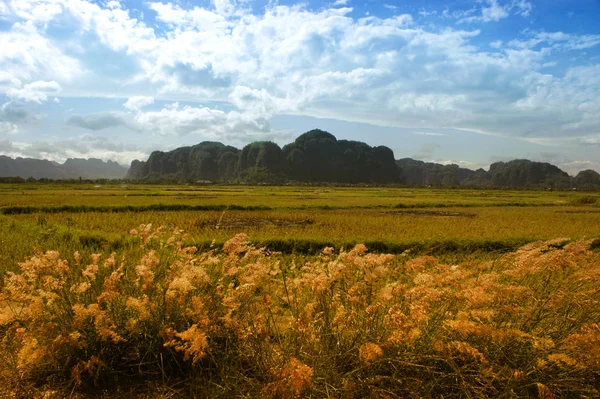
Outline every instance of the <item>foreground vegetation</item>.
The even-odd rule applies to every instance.
[[[26,395],[85,395],[86,388],[130,387],[158,380],[171,387],[169,396],[360,397],[597,397],[600,393],[600,260],[591,241],[556,240],[532,243],[493,261],[448,265],[431,256],[416,257],[370,254],[364,244],[339,253],[325,247],[320,255],[304,261],[253,247],[244,234],[236,235],[219,250],[200,251],[184,244],[186,237],[180,230],[165,232],[146,224],[131,232],[131,247],[122,253],[63,254],[53,251],[38,254],[21,263],[17,272],[7,274],[0,299],[0,357],[0,375],[6,389]]]
[[[570,192],[443,190],[394,188],[193,186],[122,186],[30,184],[0,185],[0,381],[0,395],[28,397],[295,397],[540,397],[598,397],[600,388],[600,274],[599,259],[600,205],[597,194]]]

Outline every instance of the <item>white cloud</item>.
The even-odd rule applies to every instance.
[[[533,5],[530,1],[524,0],[513,0],[512,7],[516,9],[518,14],[524,17],[528,17],[533,9]]]
[[[39,118],[31,109],[23,104],[13,100],[10,100],[0,106],[0,133],[13,134],[17,133],[19,130],[18,124],[37,122]]]
[[[9,13],[9,10],[7,5],[3,2],[1,2],[0,5],[0,20],[4,19],[3,16]]]
[[[130,55],[147,53],[155,47],[154,43],[157,39],[152,28],[147,27],[144,23],[130,16],[129,10],[125,9],[116,1],[107,2],[105,7],[90,1],[82,0],[33,0],[29,1],[15,0],[7,0],[11,12],[10,18],[25,21],[16,23],[11,32],[12,37],[3,43],[0,35],[0,47],[5,48],[3,44],[7,43],[12,45],[20,58],[27,58],[23,54],[31,56],[34,60],[26,59],[26,62],[35,61],[30,67],[38,73],[37,62],[37,57],[49,64],[58,74],[60,78],[70,78],[81,75],[85,71],[77,61],[66,55],[66,48],[59,48],[50,43],[47,36],[39,33],[47,28],[49,22],[58,21],[62,28],[74,29],[73,36],[80,39],[90,33],[94,34],[101,43],[116,52],[125,52]],[[82,45],[78,43],[66,43],[85,53],[85,38]]]
[[[14,149],[12,142],[7,139],[1,139],[0,142],[0,153],[4,154],[9,153],[11,153]],[[1,123],[0,125],[0,132],[1,130]]]
[[[424,17],[427,17],[433,15],[438,15],[438,11],[436,10],[430,10],[420,9],[418,13],[420,13],[418,14]]]
[[[582,50],[591,48],[600,45],[600,35],[590,34],[583,35],[567,34],[559,31],[557,32],[533,32],[529,31],[530,39],[524,40],[511,40],[508,44],[513,47],[521,49],[532,49],[542,44],[555,49],[570,50]]]
[[[142,109],[144,107],[150,105],[154,103],[154,98],[150,96],[136,96],[130,98],[124,103],[124,107],[132,111],[138,111]]]
[[[257,137],[264,137],[270,133],[270,126],[266,116],[251,107],[246,112],[230,111],[224,111],[207,107],[180,106],[179,103],[171,103],[156,111],[143,111],[140,107],[131,109],[136,111],[135,115],[117,112],[103,112],[85,115],[74,115],[67,120],[66,125],[97,131],[114,129],[121,127],[125,127],[133,131],[153,134],[157,136],[176,136],[197,135],[207,139],[215,139],[227,142],[231,140],[245,142],[248,138]]]
[[[21,81],[12,75],[4,71],[0,70],[0,91],[6,91],[10,89],[17,88],[21,86]]]
[[[54,138],[43,140],[39,140],[29,143],[18,142],[5,139],[0,141],[0,154],[14,158],[19,157],[28,158],[45,159],[61,163],[65,161],[69,158],[96,158],[105,161],[111,160],[117,162],[122,165],[129,165],[132,159],[146,159],[151,151],[142,149],[137,146],[128,144],[120,143],[118,137],[100,136],[85,134],[78,137],[64,139]]]
[[[57,1],[31,0],[27,1],[11,0],[6,0],[14,14],[23,19],[33,21],[37,24],[45,24],[47,23],[62,13],[63,9],[62,5]],[[8,14],[9,7],[5,6],[4,10],[0,9],[3,14]]]
[[[217,12],[198,7],[195,7],[190,10],[184,10],[178,5],[170,3],[163,3],[155,2],[149,4],[150,8],[158,14],[157,19],[162,22],[174,26],[182,27],[188,29],[193,28],[199,31],[210,32],[224,32],[232,25],[224,16],[217,13]]]
[[[217,14],[228,16],[238,14],[238,6],[235,1],[227,0],[211,0]]]
[[[48,94],[55,94],[61,92],[61,86],[55,81],[36,81],[25,85],[21,88],[14,88],[7,91],[8,96],[13,99],[17,99],[39,103],[45,102],[48,98]]]
[[[8,122],[0,121],[0,134],[15,134],[18,132],[18,128],[16,124]]]
[[[65,9],[73,16],[78,19],[81,25],[81,29],[85,31],[92,31],[97,34],[100,41],[114,51],[124,51],[130,54],[141,54],[148,50],[152,50],[153,42],[156,38],[153,29],[146,26],[143,22],[131,17],[128,10],[119,8],[102,8],[100,5],[83,0],[63,0]]]
[[[324,7],[315,11],[301,5],[289,6],[269,5],[261,15],[250,14],[244,2],[214,1],[209,5],[189,7],[171,2],[147,4],[156,14],[156,20],[146,23],[122,3],[98,3],[81,0],[12,0],[8,3],[14,27],[0,34],[0,90],[17,98],[42,103],[50,93],[35,86],[36,82],[55,82],[62,89],[61,96],[116,96],[115,90],[126,92],[124,107],[136,113],[93,114],[69,118],[69,124],[93,130],[127,127],[163,135],[199,134],[240,136],[264,134],[269,129],[268,118],[278,114],[299,114],[392,126],[426,128],[454,127],[488,133],[529,137],[587,137],[597,132],[600,82],[594,79],[599,67],[590,61],[585,67],[574,67],[552,75],[547,68],[555,59],[556,49],[579,51],[600,45],[599,35],[581,35],[558,32],[524,32],[524,40],[490,41],[494,51],[488,53],[475,45],[481,32],[461,24],[462,29],[419,26],[410,15],[356,18],[349,7]],[[485,0],[466,10],[443,13],[461,22],[494,22],[517,15],[528,16],[533,10],[531,2],[523,0]],[[144,112],[143,108],[151,99],[199,103],[220,102],[226,111],[202,106],[170,107]],[[70,23],[69,40],[51,38],[45,27]]]
[[[21,81],[38,80],[70,81],[82,75],[84,69],[78,60],[67,55],[36,27],[31,21],[15,23],[10,31],[0,31],[0,69],[3,73]]]
[[[600,112],[600,64],[594,66],[569,68],[563,78],[557,78],[540,74],[531,76],[536,85],[531,85],[527,96],[519,100],[514,104],[515,120],[518,120],[520,115],[535,115],[537,119],[529,121],[518,129],[524,136],[539,137],[565,136],[582,137],[600,133]]]
[[[489,7],[482,7],[482,14],[481,19],[483,22],[498,21],[501,19],[506,18],[509,14],[507,10],[503,7],[498,4],[497,0],[488,0]]]
[[[230,94],[229,99],[238,109],[242,110],[249,115],[251,115],[255,118],[260,118],[267,119],[278,112],[279,109],[291,109],[292,105],[284,99],[278,99],[274,98],[264,89],[258,90],[249,88],[245,86],[236,86]]]
[[[520,101],[526,101],[532,88],[549,84],[535,71],[542,66],[549,52],[543,49],[515,48],[492,54],[479,51],[469,41],[480,32],[448,29],[435,33],[414,26],[414,21],[407,15],[384,19],[369,17],[357,20],[349,16],[350,9],[328,9],[312,12],[298,6],[290,7],[279,6],[268,9],[263,17],[246,15],[240,19],[221,19],[215,12],[196,7],[189,10],[170,5],[160,5],[152,4],[162,20],[177,27],[159,46],[161,55],[146,71],[148,78],[162,86],[162,93],[184,93],[229,101],[253,120],[266,119],[277,113],[300,114],[406,127],[458,127],[499,134],[531,135],[536,126],[520,125],[521,119],[536,120],[537,111],[522,112]],[[482,3],[480,18],[489,21],[505,18],[505,14],[527,9],[528,2],[489,2]],[[538,123],[537,134],[566,134],[556,127],[548,133],[546,123]],[[225,119],[208,112],[200,120],[220,121]],[[200,15],[215,30],[202,30]],[[488,109],[500,109],[500,116],[486,114]],[[178,122],[178,131],[194,129]],[[180,115],[199,113],[197,109]],[[501,41],[492,44],[501,49]],[[200,49],[191,54],[189,48]],[[590,38],[580,40],[591,44]]]
[[[590,136],[581,138],[581,143],[587,145],[600,145],[600,132],[598,135]]]
[[[261,118],[255,118],[251,115],[233,111],[227,112],[206,107],[179,106],[176,104],[157,111],[140,112],[135,116],[135,120],[143,131],[148,131],[162,136],[175,135],[202,134],[202,136],[226,141],[227,138],[236,139],[255,136],[268,132],[270,128],[268,121]]]
[[[54,146],[64,149],[64,155],[58,160],[63,161],[67,158],[97,158],[105,161],[110,160],[116,161],[122,165],[129,165],[132,159],[146,159],[151,151],[145,150],[136,145],[122,142],[119,137],[103,136],[86,133],[75,138],[67,139],[59,139],[53,142]]]
[[[456,18],[458,23],[480,23],[497,22],[508,17],[513,13],[522,17],[528,17],[533,9],[532,3],[526,0],[514,0],[510,1],[494,0],[477,0],[477,3],[483,4],[480,6],[474,6],[472,9],[451,11],[446,9],[443,14],[447,17]]]
[[[122,7],[122,6],[119,1],[120,0],[111,0],[106,3],[106,7],[110,9],[121,9]]]
[[[339,6],[348,4],[349,0],[335,0],[333,4],[333,6]]]
[[[591,169],[591,170],[600,171],[600,161],[580,160],[565,160],[556,164],[560,167],[560,168],[567,173],[572,176],[576,176],[580,171]]]

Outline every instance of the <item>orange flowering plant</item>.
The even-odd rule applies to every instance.
[[[93,383],[100,385],[121,378],[191,377],[212,384],[196,384],[200,389],[276,397],[327,396],[363,397],[368,394],[403,397],[438,397],[451,392],[473,397],[596,397],[600,392],[600,262],[589,241],[554,240],[529,244],[493,261],[448,265],[431,256],[416,257],[371,254],[362,243],[347,251],[326,248],[316,257],[285,256],[252,246],[244,234],[237,235],[218,248],[202,251],[186,243],[186,234],[143,225],[130,233],[138,239],[120,253],[63,256],[55,251],[42,252],[20,263],[18,272],[6,274],[0,298],[0,378],[21,382],[61,380],[76,386]]]

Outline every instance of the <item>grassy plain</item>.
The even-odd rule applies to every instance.
[[[379,187],[211,186],[87,185],[16,184],[0,186],[0,242],[13,243],[0,252],[2,264],[14,265],[37,248],[41,250],[54,249],[73,252],[81,246],[95,248],[120,247],[131,229],[143,223],[183,229],[190,235],[189,242],[204,248],[214,240],[219,245],[236,233],[246,232],[254,243],[289,253],[314,253],[325,246],[348,247],[360,242],[379,252],[402,252],[410,248],[420,253],[463,255],[478,251],[481,255],[499,250],[513,249],[526,242],[559,237],[580,238],[598,236],[600,228],[600,195],[587,193],[489,190],[465,190]]]
[[[162,397],[478,397],[595,397],[600,389],[600,264],[598,256],[600,229],[600,197],[597,193],[356,187],[187,186],[14,184],[0,186],[0,380],[13,393],[22,391],[24,396],[99,396],[116,381],[121,395]],[[259,246],[282,253],[260,252]]]

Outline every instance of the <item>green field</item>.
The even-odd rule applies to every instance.
[[[550,191],[465,190],[384,187],[198,186],[8,184],[0,186],[0,379],[8,396],[20,392],[23,397],[91,397],[347,397],[507,397],[596,397],[600,388],[600,261],[600,194]]]

